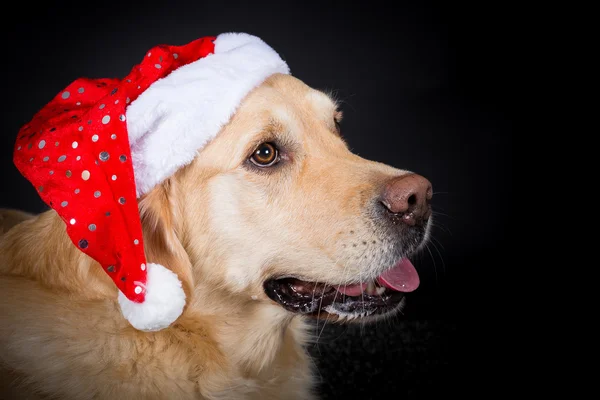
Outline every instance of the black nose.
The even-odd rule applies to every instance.
[[[419,175],[413,174],[409,174],[393,178],[385,185],[381,198],[381,202],[389,212],[390,218],[401,221],[411,226],[425,222],[428,220],[431,214],[430,200],[432,199],[432,185],[427,179]]]

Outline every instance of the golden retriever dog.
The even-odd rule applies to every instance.
[[[65,225],[53,209],[35,216],[11,210],[3,210],[0,243],[0,375],[2,398],[101,399],[315,399],[313,368],[305,347],[310,340],[309,318],[325,318],[329,321],[375,321],[400,311],[407,294],[418,286],[418,276],[408,259],[426,243],[431,225],[431,184],[419,175],[353,155],[339,133],[340,112],[333,98],[289,75],[274,74],[247,95],[231,120],[191,163],[138,199],[148,261],[168,265],[181,279],[189,301],[183,313],[169,328],[154,332],[136,331],[124,318],[117,303],[117,288],[96,262],[77,249],[65,233]]]

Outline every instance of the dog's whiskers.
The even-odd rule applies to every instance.
[[[430,235],[430,237],[432,240],[433,241],[435,240],[439,246],[443,249],[445,249],[442,243],[436,238],[432,235]]]
[[[326,317],[322,327],[317,337],[317,339],[316,341],[318,345],[321,335],[322,335],[329,318],[329,312]],[[333,302],[335,302],[338,293],[336,290],[336,294],[334,296]],[[321,306],[319,306],[319,311],[320,313]],[[322,303],[322,299],[321,297],[321,301]],[[318,318],[317,321],[319,320]],[[318,323],[317,326],[318,328]],[[339,289],[339,286],[338,287]]]
[[[438,276],[437,267],[434,256],[433,255],[429,247],[429,243],[426,243],[425,246],[431,257],[433,264],[434,269],[435,277],[436,282],[438,282]]]
[[[318,347],[318,345],[319,341],[324,331],[326,325],[329,319],[329,312],[318,335],[316,341]],[[334,303],[339,293],[339,290],[342,285],[343,284],[339,284],[337,287],[336,292],[334,295],[333,302],[331,303]],[[343,281],[347,280],[346,279],[346,276],[348,272],[348,269],[346,264],[345,263],[343,267],[344,269],[343,273],[344,277]],[[336,266],[338,264],[339,258],[338,256],[338,258],[335,262]],[[319,312],[318,317],[320,313],[321,306],[319,306]],[[317,318],[317,326],[318,328],[318,324],[319,318]]]
[[[363,311],[363,315],[365,315],[365,306],[364,295],[364,291],[361,291],[361,298]],[[362,288],[363,283],[362,276],[362,269],[359,269],[359,275],[360,287]],[[364,326],[362,323],[360,326],[360,336],[362,337],[364,334]]]
[[[439,245],[443,247],[436,238],[432,235],[431,238],[432,240],[429,242],[434,248],[440,258],[441,264],[442,262],[442,268],[445,275],[446,272],[446,268],[444,260],[442,254],[438,248],[435,242],[438,242]]]

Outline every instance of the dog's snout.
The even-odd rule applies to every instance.
[[[414,174],[410,174],[393,178],[392,180],[387,183],[382,193],[381,202],[389,212],[393,215],[394,219],[399,219],[405,223],[412,226],[419,222],[428,220],[431,213],[429,204],[433,194],[431,183],[425,178],[419,175]]]

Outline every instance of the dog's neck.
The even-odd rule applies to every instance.
[[[307,331],[305,323],[301,319],[282,314],[286,311],[279,310],[277,306],[267,307],[262,306],[255,309],[248,315],[239,315],[234,318],[230,316],[223,316],[220,325],[219,340],[230,360],[241,368],[248,375],[260,375],[262,371],[273,371],[272,365],[279,366],[274,370],[301,370],[307,358],[304,347],[307,340]]]
[[[228,368],[236,368],[244,379],[275,379],[264,374],[274,371],[294,371],[300,379],[304,373],[306,379],[310,380],[310,362],[304,346],[308,342],[307,325],[300,317],[296,317],[278,306],[259,301],[243,301],[233,296],[224,296],[207,283],[197,282],[194,286],[194,292],[183,315],[171,329],[180,330],[201,336],[206,335],[210,341],[215,343],[215,351],[221,353]],[[65,233],[55,234],[64,230],[63,223],[53,211],[48,211],[20,224],[3,236],[0,242],[0,273],[27,277],[55,291],[65,292],[71,302],[95,300],[116,302],[106,322],[115,329],[130,329],[116,305],[117,289],[97,263],[77,250]],[[11,258],[12,262],[4,262],[4,257]],[[284,376],[277,376],[282,381]],[[48,258],[54,254],[56,258]]]
[[[187,316],[198,316],[198,319],[210,318],[210,325],[215,327],[214,337],[218,338],[219,346],[232,364],[237,366],[249,376],[261,375],[263,371],[273,371],[273,365],[280,365],[281,369],[288,370],[307,370],[306,366],[309,363],[305,348],[309,338],[307,325],[303,318],[294,315],[275,304],[253,299],[249,296],[230,293],[224,294],[209,283],[196,281],[192,300],[188,305]]]

